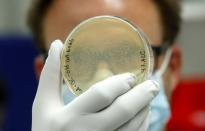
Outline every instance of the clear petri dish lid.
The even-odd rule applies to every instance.
[[[147,79],[152,74],[154,62],[153,52],[150,46],[147,38],[138,27],[135,26],[126,20],[118,17],[112,16],[97,16],[88,19],[82,22],[77,26],[73,30],[69,35],[65,41],[61,56],[61,71],[65,82],[69,88],[75,95],[79,95],[87,90],[94,84],[111,76],[128,72],[132,73],[136,75],[136,84],[140,83]]]

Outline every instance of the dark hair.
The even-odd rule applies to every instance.
[[[163,41],[165,44],[165,42],[169,44],[167,45],[172,45],[176,39],[180,29],[181,20],[180,13],[180,0],[154,0],[154,1],[157,6],[160,13],[163,26]],[[28,18],[28,24],[33,34],[33,38],[36,40],[38,48],[42,51],[45,52],[45,44],[42,28],[42,23],[44,16],[46,13],[51,4],[52,4],[53,0],[33,0],[33,2],[29,11]]]

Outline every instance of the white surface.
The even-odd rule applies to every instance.
[[[15,34],[24,33],[22,34],[28,33],[28,30],[26,26],[26,17],[28,8],[31,0],[0,0],[0,34],[17,33]]]
[[[182,30],[178,41],[179,45],[182,47],[183,57],[183,64],[182,71],[183,75],[187,76],[190,75],[204,75],[205,73],[205,32],[205,19],[204,21],[192,22],[184,22],[182,26]]]
[[[185,21],[198,21],[205,20],[205,0],[194,0],[190,1],[184,1],[182,5],[182,16]]]

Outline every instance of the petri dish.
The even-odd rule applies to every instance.
[[[72,93],[78,96],[90,88],[94,84],[111,76],[128,72],[135,74],[136,84],[140,83],[147,79],[152,73],[154,63],[154,59],[152,50],[150,47],[149,42],[147,38],[139,28],[135,26],[125,19],[113,16],[96,16],[83,21],[79,25],[74,28],[68,36],[64,44],[61,56],[61,71],[65,82],[68,86]]]

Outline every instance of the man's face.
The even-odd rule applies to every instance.
[[[153,0],[128,0],[130,1],[122,0],[66,0],[54,0],[48,11],[45,16],[43,22],[43,34],[45,39],[46,45],[47,52],[52,41],[56,39],[60,39],[64,42],[66,38],[73,28],[77,25],[82,21],[86,19],[94,16],[105,15],[110,15],[117,16],[128,19],[130,21],[135,25],[139,27],[146,35],[150,41],[151,46],[160,46],[162,43],[162,27],[161,18],[158,9]],[[162,60],[158,60],[156,65],[159,67]],[[170,80],[167,80],[166,81],[165,86],[169,86]],[[168,75],[167,77],[169,79],[171,78]]]

